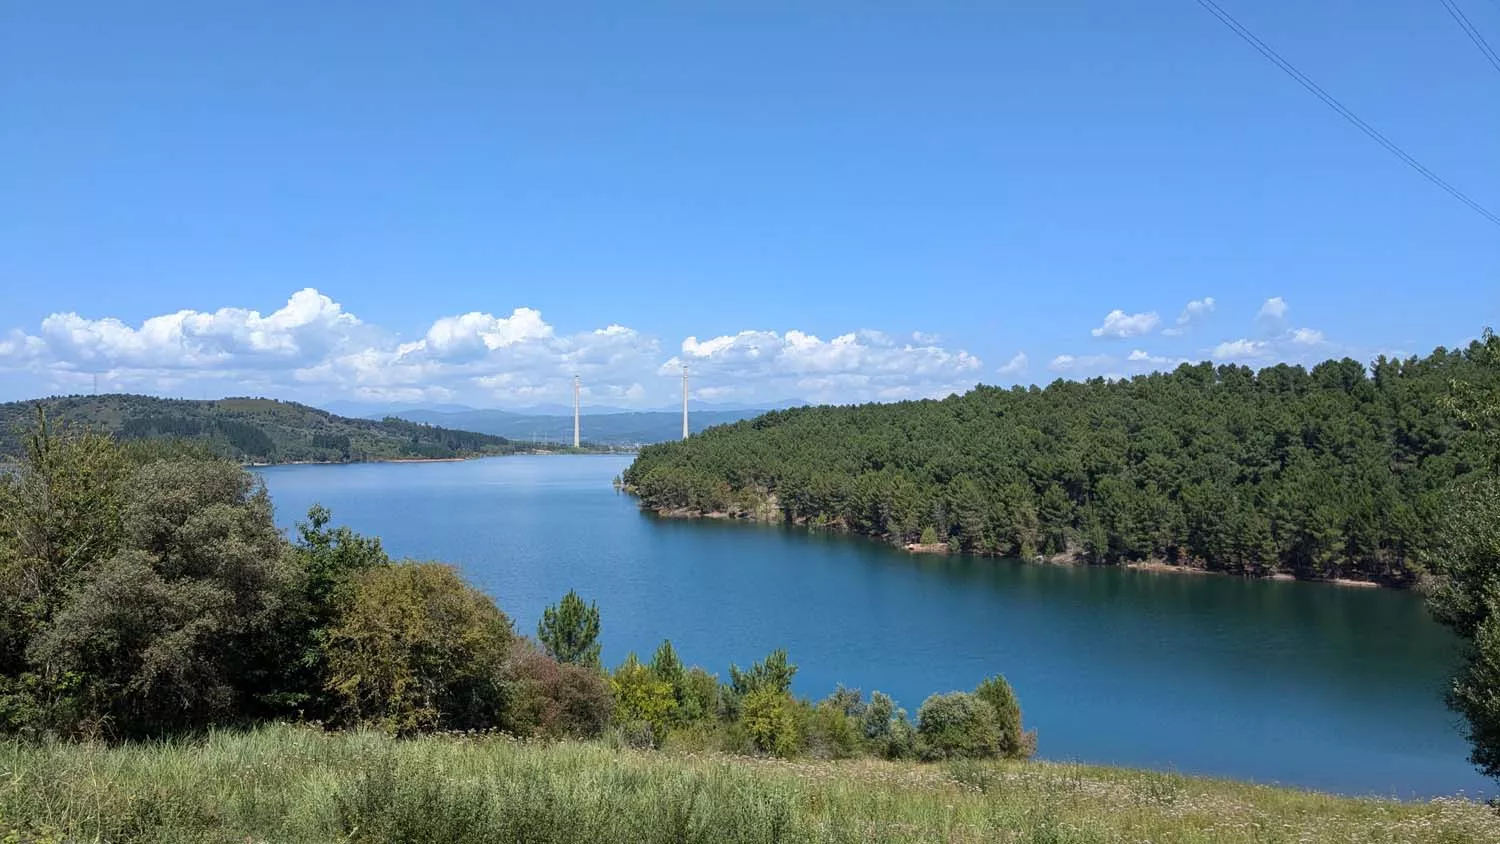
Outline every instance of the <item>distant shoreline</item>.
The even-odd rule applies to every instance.
[[[1282,581],[1321,584],[1349,588],[1376,588],[1406,591],[1412,588],[1412,584],[1396,584],[1346,578],[1298,578],[1292,572],[1278,571],[1263,575],[1210,569],[1198,565],[1170,563],[1159,559],[1153,559],[1115,564],[1087,563],[1075,549],[1059,554],[1038,556],[1034,559],[968,552],[967,556],[979,558],[1011,559],[1030,564],[1100,568],[1122,568],[1140,572],[1191,575],[1224,575],[1259,581]],[[645,510],[663,518],[692,520],[701,519],[728,521],[743,521],[776,526],[808,526],[799,522],[790,523],[721,511],[702,512],[679,508],[653,508],[641,506]],[[959,556],[947,543],[907,543],[888,547],[914,555]],[[879,541],[879,539],[835,526],[825,526],[817,529]],[[628,487],[622,487],[626,493],[636,497],[635,491]]]
[[[452,463],[483,459],[522,456],[608,455],[613,454],[632,454],[628,451],[584,450],[574,451],[570,449],[548,450],[537,449],[511,452],[499,454],[479,454],[455,457],[376,457],[346,460],[302,460],[263,462],[245,461],[239,464],[247,468],[267,468],[287,466],[336,466],[370,464],[403,464]]]

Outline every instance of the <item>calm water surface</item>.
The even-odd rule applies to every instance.
[[[613,665],[633,649],[646,658],[664,636],[672,639],[683,658],[725,676],[730,660],[743,666],[782,645],[800,667],[794,686],[802,694],[823,696],[837,684],[890,693],[912,713],[929,692],[971,688],[988,673],[1003,672],[1016,687],[1044,758],[1178,770],[1333,790],[1407,797],[1495,791],[1465,762],[1466,746],[1440,696],[1457,651],[1451,636],[1427,618],[1415,595],[1390,591],[1121,570],[1038,566],[1005,560],[915,557],[863,540],[747,524],[657,519],[609,486],[631,458],[616,456],[517,456],[456,463],[280,467],[262,470],[283,525],[290,526],[316,501],[332,508],[335,521],[380,536],[392,555],[451,561],[496,598],[523,631],[532,632],[543,608],[572,587],[601,606],[605,660]]]

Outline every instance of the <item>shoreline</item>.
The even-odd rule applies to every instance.
[[[1262,574],[1209,569],[1199,565],[1169,563],[1159,558],[1115,564],[1087,562],[1075,548],[1049,556],[1040,554],[1031,559],[993,554],[954,551],[947,543],[905,543],[893,545],[881,543],[912,555],[967,556],[978,558],[1009,559],[1031,564],[1107,568],[1121,568],[1144,573],[1162,574],[1235,576],[1246,580],[1309,583],[1351,588],[1389,589],[1406,592],[1414,588],[1416,581],[1406,584],[1389,584],[1376,581],[1337,577],[1331,578],[1299,578],[1292,572],[1278,571]],[[664,518],[693,520],[700,519],[719,521],[743,521],[776,526],[809,526],[805,520],[789,522],[758,518],[752,514],[723,511],[704,512],[680,508],[652,508],[641,505],[642,509]],[[880,542],[880,538],[857,533],[836,524],[814,527]],[[622,486],[623,491],[634,496],[634,490]]]
[[[333,466],[379,464],[457,463],[483,459],[522,456],[608,455],[613,454],[628,454],[633,452],[594,451],[588,450],[543,450],[537,449],[495,454],[478,454],[454,457],[376,457],[346,460],[300,460],[265,462],[246,461],[238,464],[246,468],[269,468],[291,466]]]

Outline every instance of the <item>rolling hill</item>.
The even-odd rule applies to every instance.
[[[239,461],[258,463],[315,462],[353,462],[370,460],[455,458],[512,453],[524,447],[502,436],[458,430],[394,418],[376,420],[345,417],[302,404],[262,398],[230,398],[204,401],[158,398],[126,394],[58,397],[0,404],[0,456],[16,454],[21,445],[20,433],[33,422],[39,404],[53,421],[103,431],[121,440],[181,439],[205,445],[213,452]]]

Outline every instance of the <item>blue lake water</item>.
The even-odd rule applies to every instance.
[[[633,649],[646,659],[662,638],[671,638],[684,660],[725,676],[731,660],[743,666],[784,645],[799,668],[796,691],[820,698],[837,684],[887,692],[913,714],[928,693],[971,688],[987,674],[1004,673],[1016,688],[1042,757],[1219,775],[1351,793],[1411,797],[1496,791],[1468,765],[1458,721],[1441,703],[1445,681],[1457,655],[1455,640],[1427,617],[1417,596],[1394,591],[1110,569],[1039,566],[1009,560],[915,557],[867,540],[739,523],[668,520],[644,513],[609,483],[631,460],[620,456],[516,456],[455,463],[275,467],[262,470],[282,524],[289,527],[316,501],[330,507],[336,521],[381,538],[392,555],[450,562],[495,597],[523,632],[533,632],[543,607],[574,588],[601,608],[605,660],[613,665]]]

